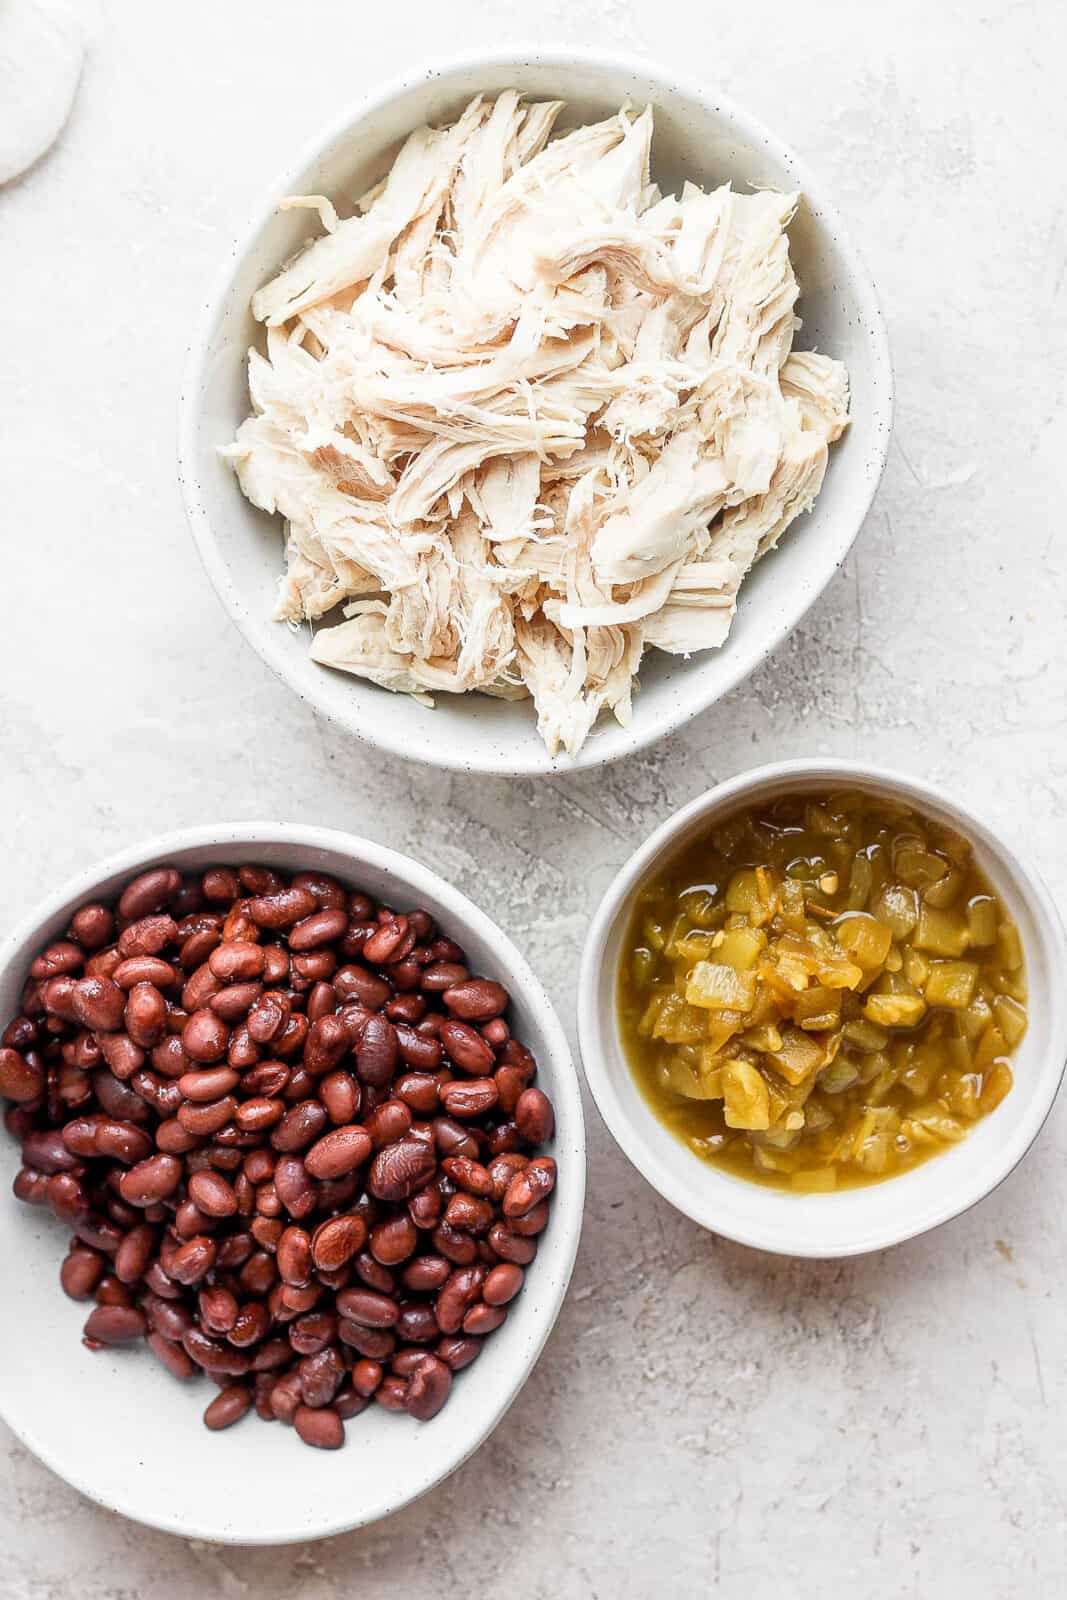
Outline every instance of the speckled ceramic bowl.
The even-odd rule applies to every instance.
[[[537,773],[595,766],[643,748],[687,722],[743,680],[794,627],[842,564],[867,513],[884,465],[890,435],[892,378],[886,334],[870,279],[820,183],[768,129],[721,94],[714,82],[698,83],[635,61],[574,51],[535,51],[473,58],[410,76],[375,94],[319,137],[269,193],[223,267],[190,350],[180,407],[180,478],[194,539],[217,594],[248,641],[287,684],[313,708],[354,735],[395,754],[452,769],[504,774]],[[540,739],[530,703],[440,695],[435,710],[309,660],[309,629],[294,630],[270,620],[284,555],[280,526],[247,503],[216,447],[229,441],[249,410],[244,355],[259,333],[248,308],[251,296],[313,232],[306,213],[276,211],[285,194],[316,192],[334,197],[342,207],[384,173],[402,138],[420,123],[449,121],[475,92],[496,93],[508,87],[568,102],[563,126],[604,117],[628,102],[654,106],[653,172],[663,187],[674,190],[686,177],[704,185],[762,186],[800,191],[804,200],[790,232],[792,254],[801,287],[799,347],[817,349],[844,360],[851,377],[853,422],[835,448],[817,505],[745,581],[733,630],[724,647],[686,660],[650,651],[629,728],[604,717],[577,758],[550,758]]]
[[[1067,1061],[1067,944],[1058,911],[1042,881],[1010,844],[941,789],[887,770],[846,761],[791,761],[742,774],[699,797],[664,822],[624,866],[607,891],[590,925],[579,979],[579,1037],[586,1079],[609,1129],[637,1169],[671,1203],[701,1225],[741,1243],[789,1256],[833,1257],[863,1253],[901,1242],[955,1217],[992,1191],[1025,1155],[1052,1108]],[[718,819],[786,793],[857,789],[901,801],[955,830],[973,843],[976,859],[1020,928],[1026,956],[1030,1025],[1013,1058],[1015,1086],[996,1110],[975,1124],[965,1140],[910,1171],[878,1184],[827,1194],[801,1195],[752,1183],[700,1159],[656,1118],[628,1069],[617,1023],[616,992],[620,954],[638,887],[663,862]]]
[[[511,990],[515,1031],[538,1058],[538,1081],[554,1101],[557,1127],[551,1150],[560,1170],[549,1223],[521,1295],[475,1365],[459,1376],[447,1406],[426,1425],[373,1406],[347,1425],[347,1445],[338,1453],[307,1449],[291,1430],[249,1417],[224,1433],[209,1434],[200,1419],[214,1386],[176,1383],[143,1347],[89,1353],[80,1338],[88,1307],[65,1298],[57,1278],[70,1230],[11,1197],[19,1148],[0,1126],[0,1260],[3,1264],[3,1314],[0,1318],[0,1416],[49,1467],[96,1502],[152,1526],[187,1537],[243,1544],[283,1543],[329,1535],[376,1520],[419,1496],[463,1463],[500,1420],[528,1377],[555,1322],[568,1285],[580,1234],[585,1180],[584,1126],[577,1077],[560,1023],[538,979],[502,931],[466,897],[411,858],[350,835],[309,826],[243,823],[189,829],[148,841],[89,869],[51,895],[0,947],[0,1019],[14,1015],[28,964],[40,946],[66,927],[72,910],[90,898],[110,898],[136,873],[162,861],[195,871],[209,864],[251,860],[291,870],[323,870],[396,906],[424,905],[465,948],[475,969],[500,978]]]

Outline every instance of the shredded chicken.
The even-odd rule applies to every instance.
[[[652,111],[629,111],[552,138],[561,102],[526,104],[511,90],[491,101],[476,97],[453,126],[412,132],[389,173],[342,219],[324,195],[292,196],[283,205],[317,214],[324,231],[252,297],[253,315],[266,325],[265,349],[248,352],[252,413],[225,450],[250,501],[287,521],[287,563],[275,614],[280,621],[316,621],[312,659],[430,703],[437,691],[531,698],[548,751],[576,753],[605,708],[625,725],[644,649],[685,655],[724,644],[745,574],[819,494],[830,446],[848,425],[848,377],[841,363],[815,352],[792,352],[797,292],[786,233],[798,196],[686,185],[679,196],[662,196],[650,177]]]

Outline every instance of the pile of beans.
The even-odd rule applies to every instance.
[[[48,1207],[74,1234],[60,1277],[70,1297],[96,1301],[83,1333],[90,1349],[143,1340],[175,1378],[205,1372],[221,1389],[203,1416],[211,1429],[227,1427],[249,1411],[292,1424],[306,1444],[335,1449],[344,1442],[344,1422],[374,1402],[426,1421],[449,1397],[453,1375],[477,1358],[484,1338],[504,1322],[548,1219],[556,1163],[535,1151],[554,1135],[553,1106],[533,1083],[536,1062],[504,1021],[510,997],[500,983],[470,974],[461,950],[422,909],[401,914],[319,873],[282,874],[257,865],[211,868],[195,879],[161,865],[132,880],[114,906],[87,903],[32,964],[17,1015],[0,1040],[0,1095],[9,1101],[4,1124],[23,1147],[14,1193],[24,1202]]]

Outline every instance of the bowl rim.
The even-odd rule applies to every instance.
[[[458,53],[394,76],[377,91],[360,96],[313,138],[309,138],[250,213],[215,272],[186,351],[178,399],[177,472],[188,525],[202,565],[217,596],[244,639],[271,670],[313,713],[369,746],[443,770],[499,776],[557,776],[599,767],[638,753],[701,715],[754,673],[800,623],[849,554],[866,519],[885,470],[893,423],[894,381],[888,333],[873,280],[841,216],[818,179],[787,143],[733,98],[655,58],[646,60],[630,53],[524,45],[521,41],[495,50]],[[582,67],[626,73],[658,85],[665,97],[679,92],[724,116],[749,143],[767,148],[793,176],[809,211],[832,236],[844,260],[871,360],[873,443],[865,463],[858,461],[855,470],[867,479],[853,527],[835,551],[833,566],[822,582],[803,589],[761,641],[751,659],[719,653],[723,671],[711,694],[700,693],[696,674],[659,717],[642,725],[639,705],[617,748],[604,750],[605,741],[591,737],[576,757],[550,757],[539,742],[514,755],[479,752],[471,760],[462,740],[428,739],[415,744],[394,731],[389,717],[372,728],[360,717],[358,697],[351,696],[351,710],[340,711],[303,692],[258,615],[253,616],[229,573],[202,502],[196,464],[198,424],[212,332],[229,295],[234,276],[284,195],[293,192],[302,173],[356,125],[427,83],[472,71],[493,71],[533,64],[545,67]]]
[[[147,838],[80,869],[33,907],[0,942],[0,974],[5,974],[51,919],[107,879],[144,868],[179,850],[289,845],[338,851],[352,858],[354,870],[362,864],[390,874],[413,893],[432,892],[461,928],[468,927],[498,953],[500,964],[515,981],[521,1003],[537,1013],[558,1080],[553,1096],[564,1106],[571,1137],[566,1148],[568,1181],[553,1212],[553,1230],[564,1246],[558,1271],[531,1302],[531,1313],[542,1321],[513,1373],[485,1402],[484,1415],[460,1450],[450,1455],[447,1467],[424,1482],[417,1474],[411,1492],[352,1517],[334,1518],[328,1523],[262,1531],[262,1524],[235,1532],[195,1526],[168,1516],[165,1508],[152,1517],[131,1509],[118,1496],[103,1495],[81,1473],[72,1472],[52,1448],[40,1442],[32,1422],[10,1414],[6,1389],[0,1384],[0,1420],[50,1470],[95,1504],[160,1531],[219,1544],[247,1546],[281,1545],[328,1537],[372,1524],[414,1502],[456,1472],[478,1450],[503,1419],[534,1370],[557,1321],[570,1284],[582,1232],[587,1166],[585,1123],[579,1076],[574,1057],[554,1004],[530,964],[499,925],[460,890],[423,863],[392,848],[341,830],[299,822],[235,821],[189,826]]]
[[[577,1014],[580,1060],[595,1104],[617,1144],[642,1177],[674,1207],[703,1228],[746,1246],[787,1257],[829,1259],[870,1253],[903,1243],[960,1216],[999,1187],[1026,1156],[1048,1118],[1067,1073],[1067,996],[1052,988],[1049,994],[1050,1058],[1061,1063],[1030,1098],[1027,1111],[1005,1156],[967,1182],[943,1188],[941,1200],[927,1204],[918,1220],[897,1224],[893,1207],[886,1205],[884,1218],[854,1238],[826,1245],[785,1243],[758,1220],[750,1225],[732,1215],[725,1223],[715,1216],[715,1203],[698,1199],[682,1174],[661,1164],[647,1149],[644,1138],[619,1101],[604,1063],[607,1053],[600,1015],[605,985],[611,984],[613,1016],[615,972],[606,966],[606,944],[615,921],[655,862],[665,856],[691,823],[726,806],[741,806],[748,796],[770,784],[794,785],[797,780],[893,793],[916,805],[954,815],[962,831],[995,858],[1033,914],[1051,972],[1067,970],[1067,938],[1059,911],[1039,872],[993,827],[979,817],[950,790],[896,770],[844,758],[798,758],[748,769],[702,793],[661,822],[612,878],[591,920],[579,968]]]

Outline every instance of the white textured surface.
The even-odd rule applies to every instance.
[[[361,8],[349,0],[102,6],[72,119],[51,156],[0,198],[6,316],[0,422],[5,531],[1,817],[7,842],[4,918],[12,918],[84,860],[169,825],[267,812],[360,830],[426,858],[510,927],[569,1017],[576,952],[596,896],[619,860],[667,812],[715,779],[772,756],[865,752],[951,783],[1035,855],[1065,895],[1063,393],[1067,217],[1054,189],[1067,118],[1063,96],[1064,14],[1050,5],[898,0],[892,7],[754,0],[735,8],[614,0]],[[888,473],[853,560],[797,634],[752,681],[669,745],[605,771],[541,782],[468,781],[379,759],[320,726],[274,681],[225,620],[191,554],[174,479],[174,400],[189,319],[225,240],[293,148],[364,85],[481,33],[496,46],[536,27],[540,40],[610,41],[712,75],[776,127],[830,182],[881,287],[898,373],[897,433]],[[588,1221],[573,1290],[538,1372],[490,1444],[451,1481],[390,1523],[303,1550],[217,1551],[137,1529],[84,1503],[0,1432],[0,1593],[8,1600],[205,1596],[207,1600],[428,1596],[467,1586],[538,1600],[718,1592],[751,1600],[810,1595],[997,1597],[1057,1590],[1067,1529],[1063,1269],[1067,1103],[1021,1169],[967,1218],[886,1255],[837,1265],[789,1264],[714,1241],[655,1199],[592,1120]],[[350,1446],[346,1470],[373,1471]]]

